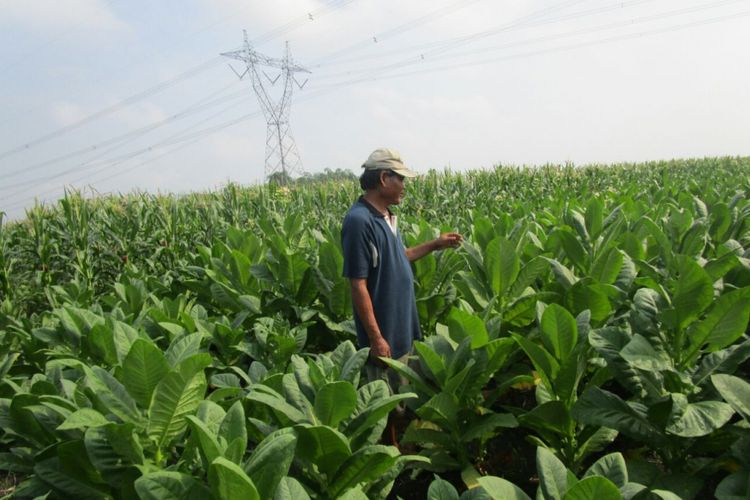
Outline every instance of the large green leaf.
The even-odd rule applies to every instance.
[[[167,361],[171,367],[175,367],[184,360],[200,352],[200,344],[203,337],[201,333],[193,333],[191,334],[183,335],[177,338],[171,343],[166,352],[165,355]]]
[[[199,500],[204,499],[210,494],[196,479],[189,475],[174,471],[158,471],[143,475],[135,481],[135,489],[141,500]]]
[[[591,198],[586,208],[585,217],[585,224],[587,231],[591,238],[595,241],[602,229],[603,225],[603,215],[604,205],[600,198]]]
[[[295,479],[291,477],[285,477],[281,479],[272,500],[310,500],[310,496],[301,484]]]
[[[512,414],[506,413],[488,413],[479,417],[464,430],[461,435],[461,440],[467,442],[476,439],[485,439],[493,436],[498,428],[514,428],[518,426],[518,422]]]
[[[693,438],[707,435],[719,428],[729,421],[734,413],[731,407],[725,403],[718,401],[704,401],[693,403],[688,403],[686,397],[681,394],[672,394],[673,406],[673,411],[666,429],[670,433],[683,437]]]
[[[361,487],[358,486],[353,488],[349,489],[338,497],[337,496],[338,500],[370,500]]]
[[[556,434],[564,435],[572,431],[575,424],[571,419],[570,412],[562,401],[556,400],[551,400],[536,406],[526,413],[519,415],[518,420],[523,426],[528,427],[542,433],[549,432]]]
[[[282,376],[282,384],[287,402],[291,404],[298,410],[309,417],[311,422],[313,418],[313,407],[311,402],[302,391],[294,374],[287,373]]]
[[[449,449],[454,447],[454,442],[451,436],[442,430],[437,430],[441,428],[429,421],[416,419],[409,424],[400,442],[403,443],[417,443],[421,445],[436,445],[440,447]]]
[[[446,372],[445,363],[442,357],[428,345],[420,341],[414,342],[414,347],[418,354],[421,360],[429,371],[435,381],[441,386],[444,385]]]
[[[493,293],[500,296],[504,295],[516,279],[520,269],[520,259],[516,253],[513,245],[503,237],[499,236],[491,241],[487,246],[485,250],[485,266]]]
[[[585,424],[611,428],[642,442],[648,442],[658,446],[663,442],[662,436],[645,415],[645,408],[640,407],[637,403],[627,403],[614,394],[595,387],[586,389],[572,409],[572,414],[575,419]]]
[[[539,475],[541,491],[546,499],[560,499],[568,489],[568,472],[564,464],[548,449],[538,446],[536,458],[537,471]]]
[[[134,400],[123,385],[113,376],[107,371],[102,368],[96,366],[91,369],[86,379],[86,384],[94,392],[95,396],[111,413],[115,415],[124,422],[128,422],[139,423],[142,418]]]
[[[297,457],[317,466],[323,473],[332,474],[340,467],[341,463],[351,455],[351,450],[346,436],[336,430],[326,426],[314,426],[306,424],[301,424],[294,427],[298,436],[298,441],[296,453]]]
[[[471,348],[477,348],[486,344],[489,340],[489,336],[484,323],[481,318],[470,313],[457,308],[452,308],[447,318],[446,322],[452,339],[459,343],[466,338],[471,338]]]
[[[602,322],[608,318],[613,310],[604,284],[592,283],[590,279],[584,279],[579,281],[570,288],[566,294],[566,304],[572,312],[577,314],[587,310],[591,312],[591,319],[595,322]]]
[[[442,392],[432,397],[429,401],[417,409],[417,414],[422,418],[433,421],[450,429],[456,425],[456,420],[457,414],[460,409],[458,400],[454,395]]]
[[[718,485],[714,493],[717,500],[747,500],[750,496],[750,471],[745,469],[731,474],[723,479]]]
[[[718,298],[704,319],[693,324],[688,332],[690,347],[684,359],[691,360],[703,346],[707,345],[709,350],[717,350],[732,344],[746,331],[750,314],[750,286],[741,289],[729,292]]]
[[[510,299],[514,299],[518,297],[530,286],[534,283],[540,275],[548,269],[549,263],[544,259],[540,257],[534,257],[523,265],[508,295]]]
[[[672,308],[663,312],[663,317],[673,328],[682,329],[698,318],[713,300],[713,285],[709,276],[699,264],[689,257],[681,257],[678,259],[679,265],[679,276],[672,300]]]
[[[133,343],[142,336],[136,329],[124,322],[112,320],[112,331],[111,333],[118,360],[122,363],[130,350]]]
[[[613,484],[619,488],[624,487],[628,482],[628,473],[626,464],[624,458],[621,453],[617,452],[608,454],[600,458],[589,467],[584,474],[584,478],[592,476],[601,476],[610,480]]]
[[[359,443],[359,438],[371,430],[393,410],[402,401],[408,399],[417,397],[416,393],[404,393],[391,396],[386,396],[369,401],[364,407],[346,426],[346,433],[352,443]]]
[[[208,476],[213,496],[217,500],[259,500],[262,498],[252,481],[238,465],[220,456],[210,465]]]
[[[111,319],[104,324],[98,324],[93,326],[88,336],[88,342],[93,353],[101,360],[108,365],[112,366],[118,364],[120,360],[117,355],[117,350],[115,344],[113,332],[111,326]]]
[[[206,379],[203,372],[194,373],[185,373],[173,371],[169,373],[160,381],[155,390],[148,412],[148,436],[156,441],[158,447],[162,448],[186,429],[187,425],[186,417],[194,413],[203,399],[207,385]]]
[[[134,464],[143,464],[145,460],[142,444],[140,439],[133,424],[128,424],[116,425],[112,424],[102,429],[106,432],[108,441],[114,451],[123,457],[123,462],[130,462]],[[92,430],[97,432],[97,429]],[[86,432],[93,432],[91,430]]]
[[[390,446],[372,445],[361,449],[348,458],[341,465],[330,484],[328,492],[332,498],[336,498],[347,490],[361,484],[366,484],[378,478],[389,470],[394,464],[396,459],[399,455],[398,449]]]
[[[566,290],[573,286],[579,279],[572,273],[572,271],[558,261],[554,259],[543,257],[551,266],[553,272],[559,284]]]
[[[549,390],[554,390],[553,382],[557,377],[560,370],[560,365],[556,359],[544,349],[533,342],[517,334],[512,334],[512,336],[521,347],[529,358],[540,376]]]
[[[207,469],[216,458],[221,457],[224,451],[224,447],[219,442],[216,436],[211,432],[203,421],[193,415],[187,415],[186,418],[192,432],[193,436],[197,437],[198,442],[205,469]]]
[[[704,268],[711,278],[711,279],[715,281],[725,276],[726,274],[740,263],[739,257],[733,253],[729,252],[717,258],[709,261],[704,265]]]
[[[110,423],[102,414],[95,410],[90,408],[82,408],[72,413],[66,418],[64,422],[57,427],[58,430],[83,429],[102,426]]]
[[[315,413],[318,418],[323,424],[335,427],[343,420],[351,415],[355,408],[357,403],[357,394],[355,388],[351,383],[343,381],[338,381],[326,384],[318,391],[315,401]]]
[[[622,496],[616,485],[606,478],[597,476],[591,476],[583,479],[571,487],[562,498],[564,500],[621,500]]]
[[[221,423],[218,435],[228,443],[236,442],[240,443],[239,447],[237,451],[238,456],[236,461],[232,457],[225,455],[225,457],[238,463],[241,459],[246,449],[248,439],[245,415],[244,409],[241,401],[236,401],[227,412]]]
[[[122,450],[121,437],[129,432],[132,441],[133,424],[124,424],[118,430],[114,423],[109,427],[90,428],[86,431],[84,442],[87,456],[91,463],[104,480],[109,484],[116,487],[122,486],[135,480],[140,474],[134,465],[142,462],[142,454],[134,453],[130,450]]]
[[[69,463],[66,465],[73,465],[72,469],[64,470],[63,459],[56,456],[37,462],[34,467],[34,474],[47,485],[57,491],[61,498],[71,498],[106,499],[106,488],[102,488],[101,484],[94,484],[85,476],[88,471],[80,470],[75,470],[75,463]]]
[[[730,404],[746,421],[750,422],[750,383],[736,376],[725,374],[718,374],[711,376],[711,381],[714,386],[719,392],[726,402]]]
[[[349,382],[356,387],[359,385],[360,375],[363,367],[366,363],[369,357],[369,348],[364,348],[358,350],[346,359],[341,368],[339,376],[340,380]]]
[[[68,334],[68,338],[78,347],[83,337],[88,335],[95,325],[104,323],[104,318],[96,314],[92,311],[75,307],[71,305],[65,305],[60,309],[56,310],[62,326]]]
[[[381,358],[384,363],[390,368],[395,370],[402,376],[407,379],[416,390],[421,394],[432,395],[436,393],[435,389],[428,384],[417,372],[406,364],[390,358]]]
[[[564,308],[556,304],[551,304],[545,310],[542,316],[541,326],[542,334],[541,338],[547,350],[553,354],[558,361],[564,360],[569,356],[576,344],[578,339],[578,328],[574,317]]]
[[[294,406],[288,403],[283,396],[269,387],[262,384],[255,386],[254,390],[247,395],[247,399],[266,405],[279,413],[294,423],[301,423],[309,421],[308,417]]]
[[[269,434],[255,449],[250,458],[244,466],[244,470],[251,479],[256,487],[261,498],[272,498],[279,486],[280,481],[288,474],[289,468],[295,456],[295,451],[297,444],[297,436],[291,428],[284,428]]]
[[[620,352],[621,357],[633,366],[639,369],[649,371],[657,371],[668,370],[672,368],[671,360],[667,354],[663,352],[656,351],[649,341],[649,340],[639,334],[635,334],[624,348]]]
[[[612,247],[599,255],[593,264],[590,273],[590,277],[601,283],[611,284],[615,282],[618,277],[623,264],[624,256],[623,252],[615,247]]]
[[[123,363],[123,382],[128,391],[141,407],[148,408],[150,404],[153,392],[158,383],[169,371],[169,366],[161,350],[152,342],[142,339],[138,339],[132,345],[130,350]]]
[[[586,269],[586,251],[581,243],[572,232],[566,229],[554,229],[549,237],[548,242],[558,240],[564,251],[565,255],[571,263],[575,265],[578,270],[583,271]]]
[[[483,490],[494,500],[532,500],[524,491],[514,484],[502,478],[491,476],[487,476],[478,478],[478,481]]]
[[[695,385],[699,386],[703,384],[707,378],[716,373],[734,373],[739,365],[750,358],[750,339],[738,344],[726,348],[703,356],[700,364],[693,375],[693,380]]]
[[[449,482],[440,478],[436,474],[434,479],[430,484],[427,494],[427,500],[459,500],[458,493],[453,485]]]

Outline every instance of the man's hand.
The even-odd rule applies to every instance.
[[[381,336],[379,339],[370,339],[370,356],[376,363],[380,365],[385,365],[377,358],[384,357],[391,358],[391,350],[390,346],[386,340]]]
[[[436,249],[440,250],[448,248],[458,248],[463,240],[462,234],[451,232],[449,233],[445,233],[440,235],[440,237],[435,240],[435,245]]]
[[[442,234],[439,238],[425,242],[414,247],[409,248],[405,250],[408,260],[411,262],[415,261],[436,250],[442,250],[448,248],[457,248],[463,240],[463,238],[459,233],[452,232]]]

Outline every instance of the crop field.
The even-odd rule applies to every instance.
[[[466,237],[460,249],[434,253],[414,263],[416,297],[424,338],[415,344],[413,364],[387,363],[410,382],[394,395],[383,381],[369,382],[361,373],[369,351],[357,349],[348,281],[342,277],[341,221],[361,190],[355,181],[243,188],[232,184],[216,192],[178,197],[140,194],[86,200],[72,192],[52,207],[31,209],[24,220],[0,225],[0,497],[57,499],[375,499],[379,498],[484,499],[750,499],[750,337],[750,158],[710,158],[614,166],[509,168],[464,173],[432,172],[407,183],[407,197],[398,210],[400,231],[409,246],[452,230]],[[382,438],[388,414],[402,403],[410,419],[394,447]]]

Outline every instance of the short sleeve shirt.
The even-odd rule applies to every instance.
[[[414,340],[421,338],[421,334],[414,292],[414,277],[399,231],[391,228],[385,217],[361,197],[349,210],[344,220],[342,229],[343,265],[343,276],[349,278],[366,278],[368,291],[373,305],[375,318],[383,336],[390,346],[392,358],[397,359],[409,353]],[[369,339],[355,308],[354,318],[360,347],[369,347]]]

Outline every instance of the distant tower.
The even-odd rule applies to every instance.
[[[287,41],[283,59],[276,59],[265,56],[253,50],[248,40],[247,32],[243,30],[244,38],[244,47],[240,50],[222,53],[221,55],[242,61],[246,64],[246,70],[240,74],[232,68],[240,79],[249,74],[255,92],[264,114],[267,124],[265,171],[266,178],[277,172],[282,173],[284,179],[290,178],[292,174],[302,175],[302,166],[300,157],[290,130],[289,120],[293,83],[302,89],[308,80],[300,84],[294,76],[295,72],[311,73],[310,71],[293,63]],[[274,102],[265,85],[261,76],[265,77],[273,87],[283,75],[283,93],[278,102]],[[266,66],[279,69],[281,72],[273,78],[259,67]]]

